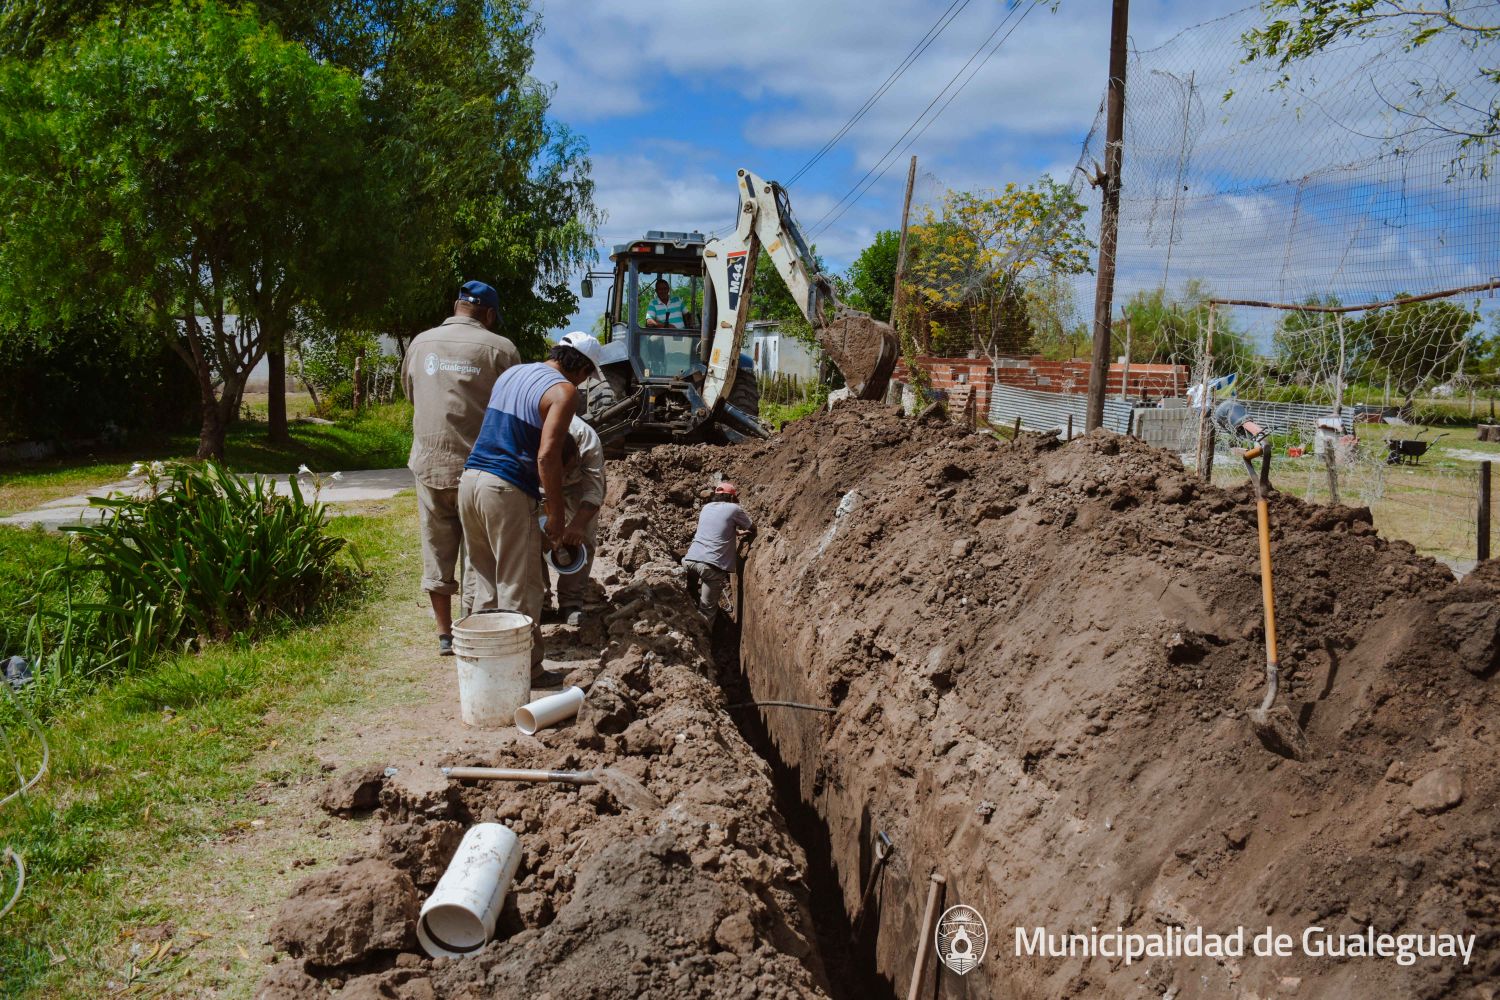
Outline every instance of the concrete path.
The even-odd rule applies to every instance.
[[[101,509],[89,506],[89,498],[121,494],[134,495],[144,488],[143,478],[133,478],[100,486],[83,494],[51,501],[33,510],[0,518],[0,524],[24,526],[41,525],[53,531],[63,525],[99,519]],[[413,488],[413,475],[407,468],[345,471],[336,482],[325,479],[319,498],[324,502],[335,504],[389,499],[401,491]],[[288,473],[273,476],[278,494],[289,495]],[[305,497],[312,493],[312,478],[303,475],[301,485]]]

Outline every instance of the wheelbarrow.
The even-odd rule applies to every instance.
[[[1388,439],[1387,444],[1388,453],[1386,461],[1387,465],[1420,465],[1420,459],[1435,442],[1446,436],[1446,432],[1430,440],[1422,440],[1421,435],[1426,433],[1425,429],[1417,433],[1417,438],[1407,439]]]

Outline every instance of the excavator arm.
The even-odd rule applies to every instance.
[[[737,374],[758,258],[764,250],[814,331],[821,346],[842,373],[854,398],[873,399],[882,397],[900,352],[898,340],[890,326],[839,302],[831,279],[818,269],[814,255],[794,221],[785,189],[742,168],[738,173],[739,210],[733,234],[708,241],[704,248],[706,316],[714,317],[711,338],[705,337],[707,374],[703,390],[704,403],[711,408],[720,397],[727,398]]]

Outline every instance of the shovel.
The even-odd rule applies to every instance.
[[[632,810],[660,810],[663,804],[638,780],[622,772],[608,768],[579,771],[561,771],[532,769],[465,766],[442,768],[443,774],[452,780],[502,780],[537,783],[553,782],[577,785],[598,784],[625,808]]]
[[[1263,745],[1272,752],[1296,760],[1306,760],[1309,750],[1306,738],[1295,718],[1286,706],[1275,704],[1279,683],[1279,673],[1270,547],[1268,503],[1261,477],[1254,468],[1253,461],[1263,454],[1264,443],[1247,450],[1237,448],[1232,451],[1244,461],[1256,495],[1260,563],[1265,625],[1267,687],[1260,706],[1247,712],[1252,729]]]

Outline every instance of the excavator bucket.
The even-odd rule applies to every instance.
[[[860,399],[880,399],[884,396],[891,374],[900,355],[899,341],[891,326],[862,313],[850,310],[840,312],[825,326],[817,330],[818,340],[832,361],[843,374],[852,397]]]

